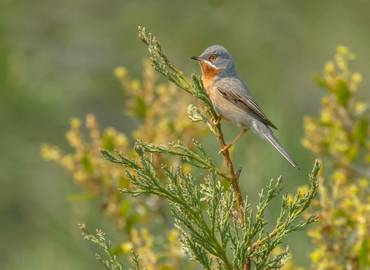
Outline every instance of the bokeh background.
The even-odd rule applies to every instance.
[[[157,35],[169,57],[179,67],[189,73],[198,71],[198,67],[189,57],[198,54],[207,46],[215,43],[225,45],[234,56],[240,75],[245,78],[256,99],[279,128],[278,137],[302,167],[301,171],[294,170],[268,145],[250,134],[240,142],[235,153],[238,166],[244,166],[242,182],[243,190],[252,196],[273,176],[284,175],[286,191],[291,191],[304,182],[314,158],[299,144],[303,134],[302,117],[308,114],[316,114],[322,92],[312,81],[312,77],[321,70],[323,63],[331,58],[337,44],[349,46],[358,56],[353,68],[362,72],[365,79],[359,94],[368,99],[370,94],[363,89],[369,89],[370,53],[369,47],[370,37],[370,1],[363,0],[297,1],[264,0],[260,1],[194,1],[154,1],[74,0],[52,1],[44,0],[30,1],[0,0],[0,269],[100,269],[94,258],[90,245],[82,240],[76,224],[83,221],[91,227],[100,227],[115,237],[113,226],[101,215],[98,203],[94,201],[71,201],[70,197],[79,191],[67,173],[56,165],[43,161],[40,155],[40,145],[45,142],[58,145],[68,150],[64,137],[70,117],[83,117],[90,112],[94,112],[102,126],[113,126],[121,131],[130,132],[134,125],[123,113],[123,97],[121,87],[113,75],[113,69],[119,65],[125,66],[135,75],[140,76],[146,50],[137,37],[137,25],[144,25]],[[288,239],[297,264],[306,265],[310,244],[305,232],[298,232]],[[228,125],[227,134],[229,138],[236,133],[236,129]]]

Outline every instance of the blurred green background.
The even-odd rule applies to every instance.
[[[350,47],[358,56],[353,68],[363,73],[365,79],[359,94],[368,99],[370,94],[363,89],[369,89],[370,53],[369,47],[370,37],[370,1],[282,1],[272,0],[250,1],[194,1],[154,1],[74,0],[52,1],[44,0],[30,1],[0,0],[0,133],[0,269],[100,269],[94,258],[90,246],[82,240],[76,224],[85,221],[91,228],[100,227],[109,232],[114,228],[101,214],[97,202],[71,202],[67,196],[79,192],[68,174],[56,165],[44,162],[39,155],[41,143],[57,144],[68,150],[64,138],[64,133],[72,116],[82,117],[93,111],[103,126],[114,125],[118,130],[130,132],[133,124],[124,116],[122,91],[112,72],[117,65],[126,66],[133,74],[139,76],[146,50],[136,36],[137,25],[144,25],[157,35],[169,57],[179,67],[187,72],[198,72],[198,67],[189,57],[198,54],[210,44],[222,44],[234,55],[240,75],[247,81],[256,99],[279,128],[278,137],[302,167],[301,171],[295,171],[268,145],[251,135],[241,141],[236,152],[237,165],[244,167],[242,182],[243,188],[251,197],[273,176],[284,175],[286,190],[291,191],[306,180],[313,158],[300,144],[303,115],[317,113],[321,92],[311,79],[333,55],[336,45],[342,44]],[[304,232],[297,232],[289,240],[296,262],[303,265],[308,263],[309,241]],[[228,137],[236,133],[236,129],[228,126]]]

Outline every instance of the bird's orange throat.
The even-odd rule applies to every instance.
[[[222,69],[218,69],[212,66],[206,62],[204,61],[200,61],[200,62],[202,77],[203,86],[204,86],[207,91],[212,85],[216,76],[222,71]]]

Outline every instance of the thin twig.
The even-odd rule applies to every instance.
[[[235,172],[232,160],[231,159],[230,154],[228,149],[225,149],[225,150],[221,152],[224,158],[225,163],[229,171],[231,183],[235,193],[236,197],[236,208],[238,215],[238,219],[241,224],[243,223],[244,211],[243,212],[244,206],[242,194],[240,188],[239,181],[240,171]],[[218,120],[216,120],[214,125],[217,132],[217,139],[220,146],[220,149],[224,149],[226,145],[221,125],[219,118]]]
[[[249,257],[247,260],[247,263],[243,266],[243,270],[250,270],[251,268],[251,261]]]

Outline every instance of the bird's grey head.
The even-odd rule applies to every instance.
[[[214,69],[216,69],[220,71],[230,73],[234,73],[235,71],[234,63],[233,59],[231,55],[223,46],[219,45],[213,45],[209,47],[208,47],[201,55],[196,57],[192,57],[192,59],[196,60]]]

